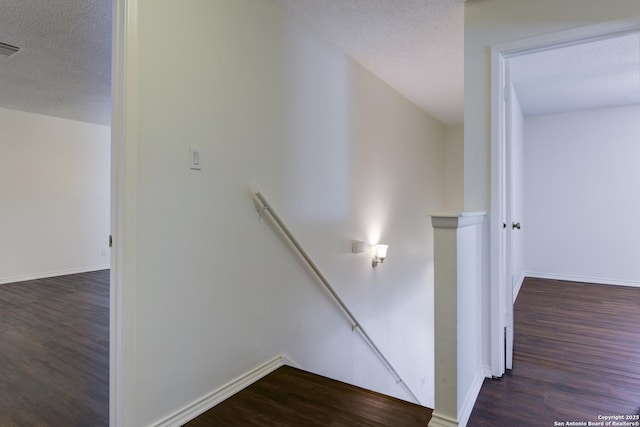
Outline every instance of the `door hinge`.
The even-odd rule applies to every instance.
[[[113,240],[112,235],[109,235],[108,244],[109,248],[112,248],[113,244]]]
[[[505,369],[506,371],[507,359],[507,337],[508,331],[507,333],[507,328],[505,325],[504,330],[504,353]]]

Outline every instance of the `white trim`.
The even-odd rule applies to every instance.
[[[523,284],[524,280],[527,275],[523,272],[519,278],[517,282],[517,284],[513,292],[513,303],[515,304],[517,297]]]
[[[69,269],[41,273],[17,276],[2,278],[0,278],[0,285],[5,284],[40,279],[60,276],[90,272],[108,269],[110,268],[109,264]]]
[[[454,229],[462,228],[468,226],[482,223],[483,220],[486,215],[486,212],[459,212],[461,213],[445,214],[434,214],[430,215],[432,219],[432,224],[433,228]]]
[[[567,46],[582,44],[588,42],[606,39],[623,35],[627,33],[633,33],[640,30],[640,14],[626,18],[589,25],[567,30],[540,35],[505,43],[500,44],[493,46],[507,57],[511,57],[546,51],[552,49]]]
[[[485,378],[492,378],[491,367],[488,365],[483,365],[482,370],[483,368],[483,373]]]
[[[485,378],[484,373],[484,369],[480,369],[476,374],[472,383],[458,412],[458,416],[459,420],[458,422],[460,426],[466,426],[469,419],[473,410],[475,403],[478,397],[482,387]]]
[[[158,422],[152,425],[155,427],[178,427],[202,414],[227,399],[281,367],[285,365],[292,366],[296,366],[286,355],[280,355],[272,359],[237,377],[224,385],[177,411],[173,414]]]
[[[501,233],[503,220],[501,216],[502,209],[501,190],[503,173],[500,160],[504,146],[504,137],[505,113],[503,104],[505,83],[504,66],[505,58],[517,56],[583,42],[612,37],[629,32],[640,30],[640,15],[631,17],[595,24],[495,45],[491,49],[491,202],[490,227],[491,321],[490,340],[491,368],[493,376],[501,376],[504,372],[503,332],[505,324],[503,317],[505,286],[502,273],[504,269],[502,258],[503,251]]]
[[[109,419],[110,427],[120,427],[137,425],[136,319],[136,276],[137,166],[138,57],[138,0],[115,0],[113,4],[112,54],[111,193],[111,233],[113,240],[111,260],[110,309],[110,344]]]
[[[570,275],[549,273],[533,272],[527,272],[525,276],[529,277],[536,278],[557,280],[595,284],[617,286],[640,287],[640,281],[627,280],[621,279],[614,279],[598,277],[594,277]]]
[[[428,424],[428,427],[458,427],[459,425],[458,421],[454,419],[434,411],[432,414],[432,418]]]

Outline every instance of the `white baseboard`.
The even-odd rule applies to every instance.
[[[459,424],[457,420],[441,414],[435,410],[432,414],[432,418],[428,424],[428,427],[459,427]]]
[[[164,419],[154,424],[153,427],[178,427],[193,419],[237,393],[284,365],[293,366],[297,365],[284,355],[280,355],[237,377],[224,385],[186,406]]]
[[[47,272],[32,274],[15,276],[11,277],[0,278],[0,285],[3,284],[34,280],[53,277],[97,271],[102,270],[109,269],[111,265],[107,264],[102,265],[98,265],[94,266],[69,269]]]
[[[460,408],[457,415],[457,420],[445,415],[441,414],[435,408],[431,420],[428,425],[430,427],[465,427],[467,424],[484,381],[485,374],[491,371],[484,365],[476,374]]]
[[[640,281],[627,280],[613,279],[597,277],[579,276],[548,273],[530,272],[526,272],[525,275],[529,277],[547,279],[569,281],[608,285],[635,287],[640,287]]]
[[[515,303],[525,278],[526,277],[524,272],[523,272],[520,277],[519,277],[515,288],[513,291],[513,301],[511,302]]]
[[[483,365],[483,373],[485,378],[493,378],[491,366],[487,365]]]
[[[472,383],[469,388],[458,414],[458,425],[462,427],[466,426],[474,407],[476,401],[478,397],[485,378],[483,370],[478,370],[474,378]]]

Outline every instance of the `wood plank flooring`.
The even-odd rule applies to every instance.
[[[0,285],[0,427],[50,426],[55,427],[95,427],[108,425],[109,405],[109,270]]]
[[[262,427],[266,426],[293,427],[350,427],[357,426],[386,427],[425,427],[431,417],[431,410],[427,408],[316,375],[297,369],[284,366],[185,425],[191,427],[223,426],[228,427]]]
[[[597,422],[599,415],[621,415],[636,418],[640,411],[640,288],[612,286],[527,278],[522,287],[515,306],[515,326],[514,369],[500,380],[486,379],[468,425],[473,427],[532,426],[558,426],[568,422]]]
[[[598,415],[640,415],[640,289],[634,288],[555,281],[527,278],[515,306],[514,370],[498,380],[486,380],[469,422],[469,427],[536,426],[554,426],[554,422],[581,421],[598,421]],[[48,426],[108,426],[109,298],[109,271],[97,272],[0,285],[0,427]],[[286,367],[277,371],[189,423],[188,427],[211,426],[235,427],[270,426],[426,426],[432,410]]]

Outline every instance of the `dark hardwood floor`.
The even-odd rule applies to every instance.
[[[355,426],[398,427],[426,426],[431,417],[431,410],[427,408],[309,373],[298,369],[285,366],[281,368],[188,423],[184,426],[193,427],[220,426],[227,427],[301,426],[310,427],[351,427]]]
[[[81,427],[108,426],[109,408],[109,270],[0,285],[0,427],[50,426]]]
[[[515,330],[514,369],[498,380],[486,379],[468,423],[468,427],[554,426],[603,421],[599,416],[626,416],[633,424],[640,411],[640,288],[633,288],[526,278],[515,307]],[[190,422],[186,427],[222,426],[226,427],[243,426],[427,426],[432,410],[365,391],[291,368],[284,367]]]
[[[598,421],[598,416],[640,415],[640,289],[527,278],[515,306],[514,369],[499,380],[486,380],[468,424],[469,427],[548,426],[567,421]],[[109,389],[109,270],[0,285],[0,427],[48,426],[107,426]],[[432,410],[284,366],[186,425],[190,427],[208,426],[241,427],[264,426],[427,426]]]
[[[499,380],[486,379],[468,424],[471,427],[534,426],[554,426],[554,423],[601,421],[598,416],[622,415],[637,420],[640,407],[640,288],[623,287],[527,278],[522,287],[515,306],[515,326],[514,369]]]

